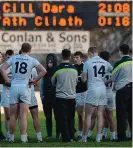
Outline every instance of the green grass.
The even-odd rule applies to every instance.
[[[74,143],[63,143],[62,141],[54,139],[55,135],[55,125],[53,127],[53,139],[51,140],[45,140],[45,142],[43,143],[37,143],[36,136],[36,134],[33,128],[32,121],[32,119],[30,114],[29,112],[28,119],[28,134],[30,138],[30,139],[29,143],[23,144],[21,144],[20,139],[20,134],[17,125],[17,128],[15,136],[15,143],[11,144],[10,144],[7,142],[0,142],[0,147],[132,147],[132,143],[131,141],[125,142],[111,142],[109,141],[109,137],[108,138],[105,142],[101,142],[99,143],[95,142],[96,130],[96,128],[93,132],[92,137],[90,141],[86,143],[72,142]],[[46,136],[45,119],[44,115],[41,111],[39,114],[39,117],[41,125],[41,129],[43,136],[44,139]],[[4,122],[3,125],[3,130],[5,133],[4,126]],[[76,122],[77,120],[77,115],[76,117]],[[77,126],[77,121],[76,123],[76,128]],[[3,117],[2,115],[2,119],[3,121]],[[53,123],[55,124],[55,122]],[[109,135],[109,131],[108,134]]]

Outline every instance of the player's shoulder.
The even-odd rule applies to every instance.
[[[14,58],[20,57],[20,55],[14,55],[9,58],[15,59]]]
[[[33,62],[31,63],[38,63],[39,61],[35,58],[28,55],[28,59],[31,61]]]
[[[33,60],[37,60],[35,58],[28,55],[27,54],[27,58]]]
[[[14,55],[10,57],[7,61],[9,60],[16,61],[16,59],[17,59],[21,56],[17,55]]]
[[[112,66],[111,63],[101,58],[100,57],[101,61],[102,61],[109,66]]]
[[[92,59],[88,59],[88,60],[84,62],[84,65],[90,64],[92,61]]]
[[[76,67],[76,64],[73,64],[69,63],[69,67],[74,69],[78,69]]]

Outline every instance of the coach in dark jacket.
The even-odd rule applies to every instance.
[[[62,50],[62,58],[63,60],[61,64],[55,68],[52,78],[51,78],[53,86],[56,86],[56,105],[57,111],[56,113],[57,117],[57,121],[60,127],[60,128],[62,139],[65,142],[69,142],[74,140],[75,129],[74,125],[75,117],[75,102],[76,92],[76,88],[78,77],[78,73],[75,67],[69,62],[71,55],[71,51],[67,49],[63,49],[65,50]]]
[[[43,78],[41,81],[41,87],[40,85],[41,91],[40,89],[41,95],[41,97],[43,106],[44,114],[46,118],[46,123],[47,135],[47,139],[53,138],[52,137],[52,110],[54,111],[55,121],[56,119],[55,99],[55,89],[52,85],[51,83],[51,79],[53,68],[55,68],[57,65],[57,59],[55,55],[53,54],[48,54],[46,58],[46,65],[47,73]],[[59,128],[56,123],[56,138],[59,138]]]

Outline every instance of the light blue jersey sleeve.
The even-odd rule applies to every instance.
[[[10,57],[6,62],[11,66],[13,61],[13,57]]]
[[[33,61],[33,66],[36,67],[39,65],[40,65],[39,61],[35,59]]]
[[[83,72],[86,73],[87,73],[88,69],[87,68],[87,62],[85,62],[83,68]]]

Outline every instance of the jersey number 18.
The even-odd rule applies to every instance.
[[[17,61],[15,64],[16,66],[15,73],[19,73],[18,72],[22,74],[28,73],[27,72],[27,63],[23,62],[20,64],[21,63]]]

